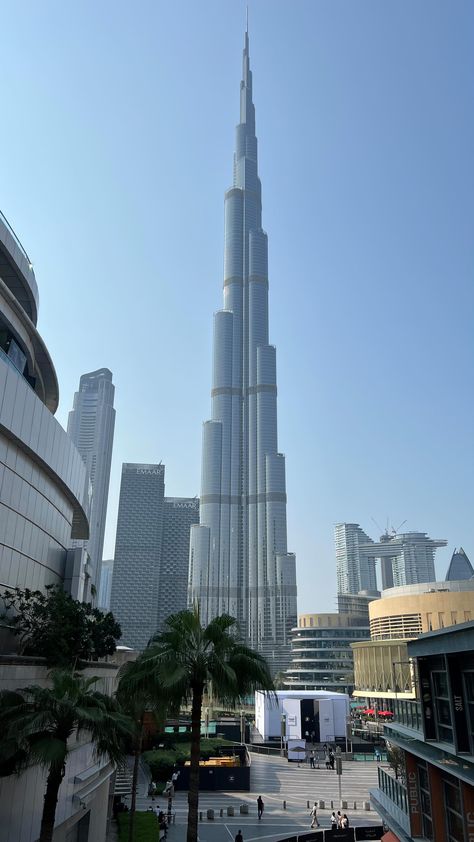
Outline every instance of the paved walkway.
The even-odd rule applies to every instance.
[[[318,811],[321,826],[329,827],[330,801],[334,800],[334,809],[339,809],[338,778],[334,771],[328,771],[324,768],[313,770],[303,764],[299,767],[283,758],[271,756],[252,754],[251,792],[200,792],[199,808],[203,813],[199,834],[200,842],[223,842],[228,838],[234,839],[238,829],[242,829],[245,842],[263,839],[268,842],[296,833],[309,831],[310,821],[307,800],[311,804],[320,799],[326,800],[326,809]],[[369,801],[369,789],[377,785],[377,764],[373,761],[365,762],[343,761],[343,773],[341,778],[342,798],[348,801],[347,813],[353,826],[374,824],[380,824],[380,819],[373,809],[369,812],[361,809],[363,801]],[[187,817],[187,793],[177,790],[173,805],[177,820],[168,832],[168,842],[180,842],[184,840]],[[139,788],[137,800],[137,809],[146,810],[152,803],[166,809],[165,799],[158,797],[154,803],[147,797],[144,785]],[[264,817],[260,823],[257,818],[256,797],[261,794],[265,804]],[[239,816],[240,804],[248,804],[249,816]],[[206,814],[208,808],[215,810],[215,821],[207,821]],[[235,817],[226,817],[227,806],[234,806]],[[220,817],[219,810],[224,810],[224,816]],[[359,809],[353,810],[355,800]],[[285,799],[286,809],[282,806]]]

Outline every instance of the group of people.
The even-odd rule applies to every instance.
[[[346,814],[343,814],[339,811],[335,812],[333,811],[330,819],[331,829],[344,829],[349,827],[349,820]],[[310,828],[320,827],[317,815],[317,802],[315,802],[310,812],[311,820]]]
[[[334,770],[335,762],[335,757],[334,752],[331,746],[324,744],[323,748],[324,754],[324,760],[326,769]],[[320,765],[319,754],[312,750],[309,756],[310,768],[319,769]]]
[[[168,816],[160,809],[158,805],[154,806],[149,806],[147,810],[153,812],[157,818],[159,830],[159,838],[167,838],[168,822]]]
[[[344,829],[349,827],[349,820],[346,814],[341,814],[338,810],[336,814],[333,810],[330,821],[332,829]]]

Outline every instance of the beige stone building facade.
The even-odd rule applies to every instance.
[[[474,619],[474,579],[462,581],[419,584],[388,589],[383,592],[382,598],[369,603],[370,640],[353,643],[355,697],[362,698],[390,709],[390,699],[416,699],[414,671],[407,652],[407,643],[424,633],[464,623]]]
[[[370,634],[372,640],[388,640],[414,638],[425,632],[439,629],[466,622],[474,619],[474,580],[419,584],[388,589],[382,593],[382,598],[369,603]]]

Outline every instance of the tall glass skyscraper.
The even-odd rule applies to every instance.
[[[80,377],[79,389],[74,396],[73,409],[69,412],[67,431],[79,452],[88,472],[92,489],[92,500],[90,520],[90,536],[88,542],[72,542],[73,546],[84,546],[90,555],[91,583],[99,591],[109,488],[115,421],[114,396],[115,388],[112,382],[112,373],[107,367],[92,372],[84,374]]]
[[[143,650],[152,636],[162,630],[168,615],[186,609],[189,538],[191,524],[197,523],[199,518],[199,500],[195,498],[165,497],[165,466],[160,464],[123,463],[110,603],[111,609],[123,629],[121,643],[137,650]]]
[[[203,424],[200,524],[191,528],[189,586],[190,604],[198,600],[203,623],[224,611],[236,617],[246,641],[265,655],[274,670],[286,668],[290,659],[290,631],[297,621],[295,556],[287,552],[285,459],[277,450],[277,422],[276,350],[268,339],[268,287],[267,236],[261,226],[261,186],[257,170],[257,141],[255,133],[255,110],[252,98],[252,75],[249,65],[249,39],[246,31],[243,55],[243,76],[240,87],[240,122],[236,130],[233,185],[225,195],[224,308],[215,314],[211,419]]]

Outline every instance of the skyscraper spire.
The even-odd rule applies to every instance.
[[[225,195],[224,306],[214,317],[213,383],[211,392],[212,418],[203,425],[202,476],[200,524],[191,528],[189,599],[200,603],[201,617],[205,623],[223,611],[237,617],[246,641],[266,655],[275,670],[284,668],[289,662],[289,631],[296,622],[296,580],[294,555],[287,553],[286,516],[285,460],[277,448],[276,371],[276,350],[268,340],[268,281],[267,236],[262,228],[261,187],[257,169],[257,145],[249,52],[249,37],[245,30],[242,79],[240,87],[240,121],[237,127],[232,186]]]

